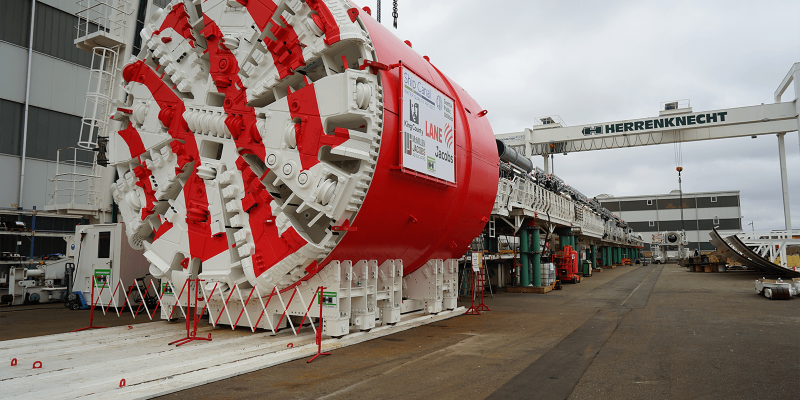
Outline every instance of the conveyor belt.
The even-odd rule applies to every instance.
[[[766,260],[754,252],[735,235],[733,235],[723,239],[714,227],[710,234],[711,238],[710,242],[721,252],[727,257],[735,260],[743,265],[777,274],[787,274],[793,276],[800,276],[800,272],[785,268]]]

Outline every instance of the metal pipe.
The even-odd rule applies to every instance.
[[[27,139],[28,124],[29,106],[30,86],[32,51],[34,32],[35,14],[36,0],[32,0],[32,4],[29,36],[28,57],[27,63],[26,82],[25,100],[24,109],[23,136],[23,143],[21,155],[21,172],[19,188],[19,195],[17,207],[22,210],[23,206],[23,200],[24,184],[26,159]]]
[[[33,206],[32,220],[31,233],[32,231],[31,237],[31,241],[29,255],[29,259],[33,259],[34,254],[35,240],[36,234],[35,236],[36,226],[36,206]]]
[[[498,152],[498,155],[501,161],[507,162],[529,173],[533,170],[533,164],[531,160],[521,155],[516,151],[498,139],[496,139],[496,144]]]
[[[550,172],[550,166],[549,159],[547,154],[543,154],[542,156],[544,159],[544,171],[545,175],[548,175]]]
[[[785,228],[788,232],[792,230],[791,223],[791,218],[789,198],[788,180],[787,173],[786,161],[784,133],[777,133],[778,139],[779,155],[781,178],[781,182],[783,199],[785,223]]]

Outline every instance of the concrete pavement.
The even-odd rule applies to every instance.
[[[541,295],[500,292],[485,302],[493,310],[480,316],[461,316],[339,350],[310,364],[302,360],[291,362],[165,396],[169,398],[259,398],[277,396],[281,398],[435,398],[454,399],[517,398],[578,399],[591,398],[751,398],[764,395],[773,398],[795,398],[800,370],[800,297],[785,301],[770,301],[754,293],[753,280],[762,276],[753,272],[691,273],[675,264],[642,267],[628,266],[602,271],[576,285],[566,284],[563,290]],[[59,332],[86,325],[87,313],[42,306],[23,312],[0,308],[0,340]],[[99,324],[132,322],[101,317]],[[190,344],[201,351],[204,343]]]

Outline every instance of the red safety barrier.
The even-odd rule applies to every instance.
[[[474,291],[475,281],[474,270],[470,268],[470,291],[471,305],[469,309],[463,314],[468,315],[481,315],[481,314],[474,304],[475,299],[475,295]]]
[[[279,294],[279,299],[284,307],[284,311],[282,315],[277,324],[279,327],[288,310],[288,308],[291,304],[297,292],[297,286],[293,291],[292,295],[289,300],[288,304],[284,305],[282,299]],[[287,320],[287,322],[291,325],[292,329],[296,336],[296,332],[292,323],[291,324],[291,319]]]
[[[12,367],[17,365],[17,359],[15,358],[14,357],[11,361],[11,365]]]
[[[153,320],[156,312],[161,305],[165,290],[162,289],[160,294],[154,285],[152,278],[149,282],[144,293],[143,294],[135,280],[126,293],[122,307],[117,307],[116,294],[121,286],[124,293],[124,284],[120,278],[115,286],[111,296],[111,300],[104,309],[101,305],[104,316],[113,305],[118,316],[121,316],[121,312],[120,308],[124,309],[127,305],[134,319],[138,316],[143,306],[150,320]],[[154,308],[151,313],[145,299],[150,291],[151,286],[153,289],[158,299]],[[130,296],[135,288],[138,293],[140,300],[140,302],[135,312],[131,305]],[[174,293],[174,288],[171,283],[167,280],[166,284],[173,288]]]
[[[121,379],[119,384],[119,388],[125,387],[126,385],[126,381],[125,379]]]
[[[485,285],[489,278],[486,275],[486,271],[484,267],[479,270],[480,289],[479,296],[480,302],[476,308],[477,311],[492,311],[484,304],[484,299]]]
[[[240,312],[237,318],[235,323],[233,325],[234,330],[235,328],[238,324],[240,320],[242,315],[243,315],[255,289],[255,285],[251,290],[248,296],[246,301],[243,304],[242,310]],[[239,291],[240,299],[241,301],[241,294]],[[249,314],[248,316],[248,321],[249,319]],[[237,287],[237,291],[238,293],[238,289]]]
[[[174,344],[178,346],[189,343],[196,340],[205,341],[212,341],[210,332],[207,338],[198,337],[196,336],[199,319],[203,316],[197,313],[198,301],[199,287],[204,280],[200,279],[187,279],[185,286],[189,285],[187,292],[189,296],[187,300],[187,307],[189,314],[186,318],[186,337],[174,341],[169,343],[170,345]],[[192,302],[191,287],[190,282],[194,282],[194,292],[193,307]],[[179,295],[177,304],[179,305],[180,296]],[[207,302],[204,296],[204,302]],[[205,310],[205,305],[203,309]]]
[[[257,327],[260,322],[261,318],[262,318],[266,311],[266,306],[268,306],[275,292],[276,293],[277,292],[276,288],[273,288],[268,298],[266,305],[262,301],[260,296],[259,299],[262,304],[262,309],[260,312],[259,317],[255,325]],[[271,321],[267,320],[269,321],[273,331],[274,331],[274,327],[272,325]]]
[[[246,299],[243,295],[238,285],[234,284],[226,298],[220,290],[219,294],[219,299],[222,303],[222,309],[215,318],[209,309],[210,319],[216,328],[224,312],[228,315],[229,321],[232,321],[231,328],[235,330],[244,315],[247,320],[253,333],[265,314],[267,313],[267,308],[274,297],[277,297],[281,304],[283,311],[281,316],[277,324],[273,324],[272,319],[267,319],[273,333],[277,333],[280,325],[286,317],[289,308],[294,301],[295,297],[300,299],[301,304],[306,308],[300,327],[295,327],[290,318],[286,318],[287,322],[295,335],[297,335],[307,317],[313,302],[307,305],[298,286],[294,288],[288,303],[284,302],[280,292],[274,287],[267,296],[262,296],[258,287],[252,287]],[[247,307],[253,299],[254,295],[259,300],[261,307],[258,317],[254,325],[247,309]],[[231,317],[229,309],[229,304],[234,293],[238,294],[240,304],[242,308],[234,321]],[[313,320],[309,320],[313,331],[316,333],[317,328]],[[267,302],[262,301],[264,297],[267,297]],[[211,300],[211,295],[206,298]],[[316,290],[313,296],[316,297]],[[205,295],[205,289],[203,288],[203,292]]]
[[[318,353],[306,362],[309,363],[313,361],[320,356],[325,355],[330,355],[330,352],[323,353],[321,350],[321,344],[322,340],[321,336],[322,332],[322,310],[323,304],[322,299],[324,287],[320,285],[315,293],[319,293],[319,321],[318,321],[320,329],[316,330],[316,342],[318,346]],[[312,302],[313,304],[313,297]]]
[[[33,364],[32,370],[33,369],[41,369],[42,367],[42,362],[40,361],[35,361]],[[37,365],[38,363],[38,367]]]
[[[149,317],[150,313],[146,305],[145,297],[141,292],[139,288],[139,286],[134,280],[134,284],[131,286],[134,286],[139,294],[141,300],[134,316],[134,320],[135,319],[143,305],[144,305],[146,311]],[[148,293],[153,281],[152,282],[152,278],[149,282],[147,287],[145,291],[145,295]],[[152,316],[149,318],[152,319]]]
[[[322,295],[321,291],[322,287],[321,286],[317,288],[312,296],[312,300],[309,304],[305,313],[302,320],[301,321],[300,326],[297,330],[298,333],[300,329],[301,329],[306,318],[310,310],[310,309],[313,305],[313,300],[317,295],[319,292],[321,297]],[[309,320],[312,326],[313,328],[313,321]],[[320,314],[320,319],[321,317],[321,312]],[[302,301],[302,297],[301,295],[301,299]],[[321,330],[321,326],[320,324],[320,328]]]
[[[262,296],[258,287],[252,287],[246,297],[235,283],[226,296],[219,286],[217,282],[208,295],[205,287],[201,285],[202,279],[186,279],[176,297],[176,287],[168,279],[159,291],[151,279],[143,293],[136,280],[127,290],[122,280],[118,280],[113,290],[108,304],[100,307],[105,315],[112,306],[119,317],[126,306],[135,320],[143,309],[151,320],[155,317],[155,314],[163,304],[164,296],[168,293],[167,289],[171,289],[171,296],[175,296],[175,304],[170,311],[167,319],[173,319],[176,308],[180,308],[181,312],[186,320],[186,336],[170,343],[179,346],[194,340],[211,340],[211,334],[206,338],[197,337],[197,331],[200,320],[208,309],[209,320],[215,328],[218,324],[224,311],[227,315],[232,329],[236,328],[244,318],[254,333],[265,314],[270,313],[267,309],[274,297],[277,297],[281,305],[276,312],[282,312],[276,325],[270,317],[267,320],[273,333],[277,333],[285,318],[294,335],[297,335],[307,319],[316,336],[320,334],[315,323],[309,316],[313,301],[307,304],[299,287],[294,287],[287,303],[277,288],[273,288],[267,296]],[[93,311],[100,301],[105,288],[111,286],[105,282],[96,297],[94,291],[98,279],[93,276],[92,297],[92,312],[90,316],[90,326],[82,329],[99,328],[93,326]],[[289,309],[296,301],[300,301],[301,307],[306,309],[299,326],[295,326],[291,318],[287,317]],[[242,307],[234,321],[230,312],[229,303],[233,297],[235,291]],[[248,309],[255,296],[260,304],[259,314],[254,324]],[[215,317],[209,305],[216,293],[223,307]],[[150,293],[152,287],[158,299],[155,306],[151,311],[145,300]],[[134,290],[139,294],[140,303],[134,310],[135,299],[130,298]],[[121,291],[126,298],[120,308],[116,295]],[[312,300],[322,296],[322,287],[318,287],[312,296]],[[185,292],[188,312],[184,308],[182,304]],[[202,310],[199,304],[203,301]],[[264,297],[268,298],[265,304]],[[192,291],[191,284],[195,286]],[[133,329],[129,324],[128,329]]]
[[[75,330],[70,332],[74,332],[81,331],[89,329],[101,329],[106,327],[97,327],[93,325],[93,319],[94,311],[95,307],[101,296],[104,289],[107,285],[106,283],[103,284],[99,294],[95,300],[94,291],[97,282],[95,274],[92,277],[91,297],[90,302],[91,300],[90,313],[90,322],[89,326]],[[102,305],[101,308],[102,311]]]
[[[176,298],[176,306],[181,309],[182,312],[185,318],[188,318],[186,313],[184,312],[182,307],[180,304],[180,298],[182,297],[184,290],[187,286],[189,282],[188,278],[184,283],[181,290],[179,294]],[[175,310],[175,306],[171,311],[168,319],[172,319]],[[171,286],[174,294],[174,286],[169,282],[167,283]]]

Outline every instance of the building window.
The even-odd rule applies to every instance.
[[[648,199],[646,204],[649,206],[653,205],[653,201],[652,199]]]
[[[106,231],[104,232],[99,232],[99,237],[97,247],[97,258],[103,259],[110,258],[111,231]]]
[[[710,199],[711,202],[714,203],[712,202],[717,202],[717,198],[716,196],[712,196]]]
[[[649,227],[655,227],[655,221],[649,221]]]

